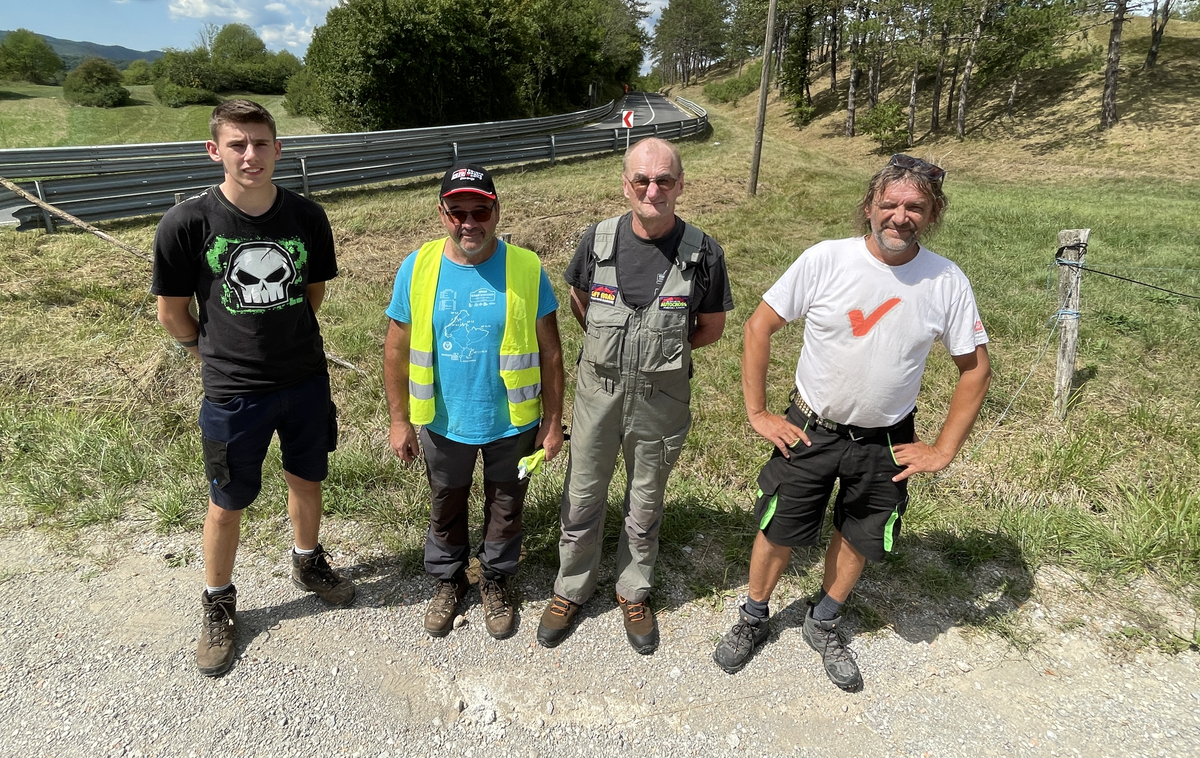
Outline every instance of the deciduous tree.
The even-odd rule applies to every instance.
[[[42,37],[26,29],[19,29],[8,34],[0,43],[0,78],[27,81],[36,84],[48,84],[53,83],[57,74],[64,69],[62,60]]]

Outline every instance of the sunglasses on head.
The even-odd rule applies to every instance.
[[[677,183],[678,179],[669,175],[660,176],[653,179],[639,175],[634,176],[636,177],[626,179],[637,191],[642,192],[646,191],[651,183],[656,184],[659,189],[663,191],[669,191],[673,189]]]
[[[486,223],[491,219],[495,209],[495,203],[490,208],[476,209],[470,211],[456,210],[452,211],[444,206],[440,206],[442,212],[451,218],[458,224],[465,223],[468,217],[479,223]]]
[[[903,154],[893,154],[888,165],[897,167],[920,174],[940,186],[946,174],[945,170],[935,165],[914,157]]]

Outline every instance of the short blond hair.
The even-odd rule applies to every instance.
[[[640,140],[629,147],[625,153],[623,161],[623,173],[628,174],[630,159],[636,149],[641,147],[665,149],[670,155],[674,170],[677,174],[682,175],[683,169],[680,151],[674,143],[655,137],[649,137]]]

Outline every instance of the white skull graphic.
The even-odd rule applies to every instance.
[[[241,306],[255,306],[268,307],[280,304],[287,300],[287,289],[296,277],[295,267],[290,257],[277,246],[271,243],[255,242],[245,244],[237,248],[231,256],[227,279]]]

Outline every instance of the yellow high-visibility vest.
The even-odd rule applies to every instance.
[[[506,389],[511,423],[518,428],[541,418],[541,387],[540,362],[536,329],[541,272],[541,265],[536,253],[504,242],[506,246],[505,284],[506,318],[499,358],[499,372]],[[417,252],[410,287],[410,312],[412,320],[410,336],[409,371],[409,410],[411,423],[422,425],[432,422],[435,416],[434,349],[433,318],[444,246],[448,237],[424,244]]]

